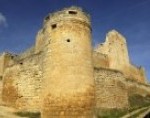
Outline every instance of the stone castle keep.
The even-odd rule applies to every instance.
[[[107,33],[105,42],[99,45],[94,49],[92,46],[91,30],[92,31],[90,19],[89,15],[83,12],[81,8],[75,7],[70,7],[48,15],[44,20],[43,26],[39,31],[36,37],[35,45],[21,54],[17,55],[3,52],[0,56],[0,102],[1,104],[16,108],[23,111],[40,111],[42,118],[67,118],[93,118],[95,109],[102,108],[109,108],[107,109],[116,108],[127,108],[130,106],[128,102],[128,96],[131,94],[137,93],[143,96],[150,95],[150,87],[147,86],[144,68],[132,65],[129,58],[126,40],[121,34],[114,30]]]

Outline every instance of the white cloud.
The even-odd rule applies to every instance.
[[[6,18],[1,12],[0,14],[0,27],[7,27],[7,23]]]

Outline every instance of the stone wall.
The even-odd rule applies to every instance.
[[[124,67],[129,65],[129,59],[127,47],[126,41],[125,39],[121,34],[114,30],[113,30],[109,32],[108,32],[106,36],[106,41],[98,46],[96,49],[96,51],[107,55],[109,59],[109,68],[119,70],[124,71],[125,68]]]
[[[5,53],[4,51],[4,53],[0,55],[0,76],[3,76],[3,74],[5,70],[7,67],[8,66],[14,64],[14,62],[13,58],[15,55],[9,53]]]
[[[98,46],[95,50],[95,51],[103,54],[107,56],[108,60],[109,66],[108,68],[113,69],[120,71],[127,77],[131,79],[133,79],[143,83],[146,81],[146,77],[145,72],[143,68],[139,68],[134,66],[131,64],[129,59],[127,45],[126,40],[121,34],[114,30],[113,30],[109,32],[108,33],[106,36],[106,41]],[[102,60],[101,64],[102,63],[99,67],[104,67],[105,69],[104,62],[104,61],[108,61],[103,59],[100,60]],[[96,58],[95,60],[97,60]],[[95,66],[97,66],[96,64]]]
[[[0,57],[0,76],[4,75],[3,74],[4,66],[4,54],[1,54]]]
[[[3,86],[2,81],[2,77],[0,77],[0,105],[2,105],[2,90]]]
[[[18,63],[7,68],[4,74],[3,82],[2,99],[5,103],[6,105],[10,106],[23,110],[35,111],[39,110],[40,106],[39,104],[40,100],[39,95],[40,95],[42,76],[42,54],[37,54],[21,60],[19,61],[18,62]]]
[[[110,70],[101,68],[97,69],[95,67],[94,76],[95,74],[96,90],[96,108],[127,108],[128,106],[128,94],[127,87],[122,81],[124,78],[123,74],[119,72],[114,70]]]
[[[32,56],[33,54],[34,56],[35,51],[35,47],[33,46],[29,48],[17,56],[18,57],[14,59],[19,60]]]
[[[131,78],[139,82],[145,83],[146,81],[146,77],[144,69],[141,67],[137,67],[133,65],[130,65],[129,70],[125,75],[129,77],[127,78]]]
[[[122,108],[129,107],[128,100],[128,96],[133,96],[131,95],[137,94],[145,97],[150,95],[150,85],[147,85],[130,78],[126,78],[122,73],[116,70],[107,69],[101,68],[95,68],[94,75],[95,75],[96,89],[96,108]]]
[[[130,80],[132,79],[125,79],[125,81],[122,81],[125,83],[127,87],[128,95],[130,96],[136,94],[140,95],[144,97],[148,95],[149,97],[150,93],[150,85],[144,84],[143,84],[140,82],[134,81],[136,80],[132,81]]]
[[[94,51],[93,52],[93,61],[94,67],[99,68],[100,67],[105,68],[109,68],[109,63],[108,56],[104,54]]]

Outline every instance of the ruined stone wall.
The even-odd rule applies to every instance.
[[[104,109],[117,108],[122,108],[129,107],[128,98],[129,96],[136,95],[140,95],[144,97],[150,95],[150,85],[147,85],[140,82],[138,82],[129,78],[127,78],[121,73],[115,70],[111,70],[102,68],[96,69],[95,67],[94,76],[95,74],[96,92],[96,108]]]
[[[96,87],[96,108],[124,108],[128,107],[128,93],[126,84],[121,81],[124,79],[125,79],[122,73],[118,72],[119,71],[105,69],[101,68],[97,69],[95,68],[94,72]]]
[[[37,54],[21,60],[16,64],[13,65],[5,70],[3,81],[2,99],[6,105],[18,108],[18,109],[30,111],[35,111],[39,110],[40,106],[40,99],[39,97],[41,88],[42,74],[42,54]]]
[[[129,64],[129,59],[127,47],[126,41],[124,37],[116,31],[114,30],[110,31],[106,36],[106,39],[105,43],[104,43],[100,45],[99,46],[96,50],[96,51],[107,55],[109,59],[109,68],[114,69],[115,69],[119,70],[124,71]]]
[[[93,63],[94,67],[99,68],[100,67],[105,68],[109,68],[109,63],[108,56],[104,54],[94,51],[93,52]]]
[[[128,51],[127,47],[126,40],[123,36],[116,31],[115,30],[111,30],[106,36],[106,41],[98,46],[95,50],[97,52],[104,54],[108,56],[109,67],[107,68],[114,69],[120,71],[127,77],[131,79],[133,79],[143,83],[145,82],[146,78],[145,72],[143,68],[141,68],[141,69],[132,65],[129,60]]]

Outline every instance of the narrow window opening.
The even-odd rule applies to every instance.
[[[53,28],[51,29],[54,29],[58,26],[55,24],[54,23],[51,27]]]
[[[75,11],[70,11],[67,13],[75,15],[78,13]]]
[[[20,61],[20,65],[23,65],[22,61],[21,63]]]
[[[65,40],[68,42],[70,42],[70,39]]]

